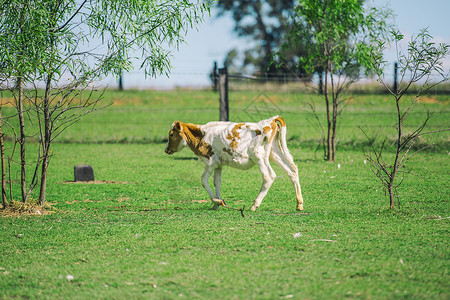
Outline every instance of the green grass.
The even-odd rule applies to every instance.
[[[337,163],[328,163],[320,160],[320,152],[308,143],[316,137],[312,128],[297,128],[294,124],[307,126],[308,122],[299,117],[309,113],[293,94],[278,102],[288,123],[289,145],[299,169],[305,207],[303,212],[296,212],[293,187],[280,168],[276,167],[277,179],[257,212],[245,211],[245,219],[236,211],[221,209],[214,212],[200,183],[203,167],[188,149],[171,157],[163,153],[165,144],[145,142],[163,139],[173,119],[202,123],[216,118],[217,107],[212,92],[131,92],[124,94],[110,92],[110,96],[136,100],[91,115],[70,129],[63,143],[55,144],[49,174],[47,198],[53,205],[55,213],[43,216],[0,217],[0,298],[84,299],[88,298],[179,299],[284,299],[338,299],[342,298],[401,299],[419,298],[446,299],[450,298],[449,273],[449,183],[450,175],[448,148],[441,142],[449,137],[445,132],[430,140],[441,145],[441,150],[418,154],[410,165],[418,176],[408,175],[400,190],[402,208],[388,211],[388,199],[364,162],[361,145],[362,135],[356,128],[362,120],[368,124],[390,124],[388,103],[380,96],[365,96],[347,109],[343,118],[342,141],[356,146],[338,148]],[[261,178],[257,168],[241,172],[226,167],[223,174],[222,195],[231,207],[250,207],[259,190]],[[73,165],[90,163],[94,167],[96,179],[115,181],[115,184],[73,184]],[[445,124],[449,106],[444,100],[428,107]],[[240,93],[230,112],[243,113],[238,109],[259,95]],[[386,112],[377,117],[370,113],[375,110]]]

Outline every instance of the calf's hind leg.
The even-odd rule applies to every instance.
[[[277,146],[273,146],[271,152],[270,159],[280,166],[286,173],[290,179],[293,184],[296,195],[297,203],[297,210],[303,210],[303,200],[301,191],[301,187],[299,182],[298,169],[294,162],[292,158],[281,151],[281,149]]]
[[[259,207],[262,201],[267,194],[267,193],[276,177],[276,175],[270,164],[268,159],[261,159],[258,161],[258,165],[261,172],[263,181],[261,187],[260,192],[255,200],[253,206],[252,204],[251,210],[254,211]]]

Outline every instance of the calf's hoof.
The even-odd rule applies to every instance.
[[[215,205],[221,206],[225,206],[225,202],[221,199],[217,198],[213,198],[215,199],[212,199],[212,201],[214,204]]]
[[[250,209],[252,211],[256,211],[257,208],[259,208],[253,205]]]
[[[221,199],[217,198],[213,198],[215,199],[212,199],[212,201],[214,204],[214,205],[212,209],[214,210],[218,210],[220,206],[225,206],[225,202]]]
[[[297,207],[298,212],[299,211],[303,211],[303,204],[299,204]]]

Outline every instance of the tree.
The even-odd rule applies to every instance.
[[[235,22],[234,30],[238,36],[247,38],[255,42],[253,46],[244,51],[243,57],[239,56],[241,60],[242,69],[246,71],[255,72],[262,74],[268,73],[270,76],[280,72],[275,65],[271,63],[273,53],[279,51],[283,38],[288,31],[289,25],[289,19],[294,7],[295,0],[284,1],[274,0],[246,0],[242,1],[226,0],[217,0],[218,17],[223,16],[225,13],[230,12]],[[236,58],[237,54],[237,49],[232,49],[226,59],[227,62],[234,61],[234,66],[228,65],[228,67],[235,68],[238,63]],[[296,65],[293,63],[294,55],[286,55],[286,59],[292,66]]]
[[[399,181],[397,178],[398,173],[411,173],[411,169],[406,168],[406,162],[425,148],[421,148],[414,152],[411,151],[417,138],[426,134],[434,133],[440,131],[450,130],[448,129],[433,131],[425,131],[425,128],[431,116],[428,111],[422,123],[417,125],[413,130],[406,131],[404,125],[413,107],[419,103],[421,96],[431,88],[449,79],[448,73],[445,73],[443,67],[443,60],[449,53],[450,45],[441,43],[441,44],[432,43],[432,38],[426,30],[423,30],[409,42],[406,53],[398,52],[400,81],[398,89],[391,89],[385,82],[383,78],[384,61],[381,55],[373,57],[379,81],[383,84],[386,89],[393,98],[395,106],[396,122],[394,126],[396,131],[395,148],[395,154],[392,164],[385,159],[383,151],[387,139],[383,141],[379,149],[372,143],[369,151],[364,154],[370,165],[373,172],[387,191],[389,198],[389,204],[391,209],[395,208],[395,198],[400,206],[400,201],[398,196],[397,189],[402,183],[403,179]],[[419,84],[420,87],[415,97],[408,99],[405,95],[408,90],[414,84]],[[403,35],[394,31],[393,34],[396,45],[403,39]],[[379,47],[383,49],[386,45],[380,42]],[[369,140],[369,138],[363,130]]]
[[[367,76],[374,73],[374,66],[370,59],[378,49],[372,46],[378,41],[386,38],[390,26],[387,22],[391,16],[390,12],[374,8],[365,9],[361,0],[300,0],[296,7],[292,28],[283,46],[285,50],[294,48],[304,48],[306,55],[300,56],[298,62],[298,68],[303,68],[310,73],[318,72],[323,78],[323,90],[326,112],[326,136],[324,146],[324,156],[326,160],[335,161],[336,151],[336,133],[338,117],[343,99],[343,93],[358,79],[363,75]],[[277,54],[282,57],[275,60],[283,61],[283,54]]]
[[[144,58],[141,66],[148,75],[168,74],[170,67],[170,48],[176,47],[183,42],[186,31],[202,21],[204,13],[209,11],[210,2],[169,1],[111,0],[88,1],[64,0],[1,0],[0,5],[0,74],[2,89],[10,90],[15,99],[14,104],[17,113],[1,118],[2,123],[7,123],[13,135],[16,131],[9,121],[18,116],[20,136],[13,139],[19,142],[21,153],[21,187],[22,201],[26,202],[30,194],[39,186],[39,201],[42,206],[45,202],[46,180],[51,154],[51,144],[66,128],[78,120],[82,116],[98,109],[102,96],[95,98],[93,93],[83,92],[96,80],[109,74],[118,75],[124,70],[131,70],[133,57],[139,56]],[[27,183],[25,147],[26,137],[38,136],[40,145],[32,178]],[[36,125],[33,129],[25,130],[25,115]],[[15,145],[9,158],[10,163],[14,155]],[[40,93],[39,86],[44,86],[44,91]],[[5,181],[2,175],[2,187]],[[4,133],[0,132],[3,139]]]

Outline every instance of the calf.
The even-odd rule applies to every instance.
[[[211,122],[204,125],[198,125],[176,121],[172,125],[169,132],[169,140],[165,152],[170,155],[181,150],[187,146],[194,152],[205,165],[205,169],[201,179],[202,183],[214,205],[215,210],[225,203],[220,198],[220,190],[222,166],[226,165],[236,168],[246,170],[257,164],[262,175],[263,182],[260,191],[251,208],[254,211],[259,207],[276,177],[276,175],[269,162],[271,160],[280,166],[287,174],[294,185],[297,201],[297,210],[303,210],[303,202],[298,175],[298,170],[286,145],[286,123],[281,116],[276,116],[256,123]],[[214,171],[214,178],[215,194],[210,187],[208,180]]]

